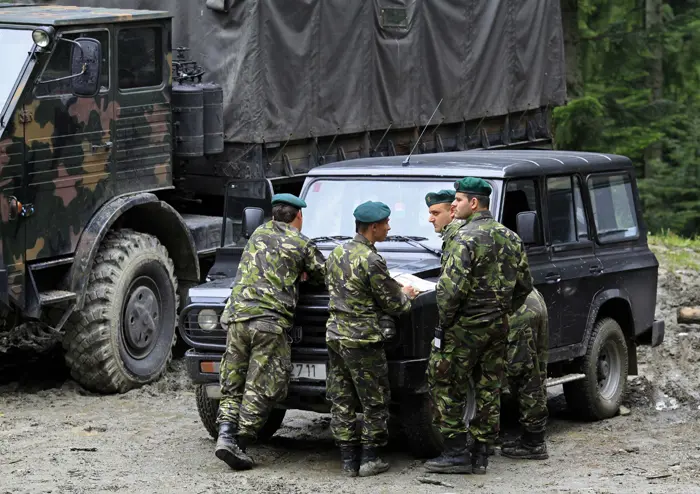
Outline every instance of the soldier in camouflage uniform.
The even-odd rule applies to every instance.
[[[516,234],[494,220],[488,208],[491,189],[487,182],[477,178],[467,177],[456,182],[455,218],[467,220],[450,241],[449,250],[437,287],[437,297],[440,327],[436,334],[428,368],[428,379],[435,410],[435,422],[445,438],[445,449],[440,456],[425,463],[430,472],[445,473],[485,473],[488,463],[488,448],[498,437],[500,406],[500,393],[508,330],[508,315],[521,306],[532,289],[532,279],[522,243]],[[463,418],[467,390],[464,384],[476,369],[480,378],[475,384],[476,402],[476,414],[469,427],[469,438]]]
[[[548,454],[544,438],[547,418],[548,417],[546,388],[548,337],[548,311],[543,297],[537,289],[533,288],[526,301],[509,319],[510,329],[508,336],[506,371],[509,388],[517,397],[523,434],[518,440],[503,445],[501,451],[503,456],[514,458],[539,459],[548,459]]]
[[[384,260],[374,246],[375,242],[385,240],[389,230],[390,208],[382,203],[369,201],[360,205],[354,211],[357,234],[352,240],[335,248],[326,261],[326,282],[330,296],[326,338],[329,356],[329,371],[327,379],[327,396],[332,404],[331,431],[340,448],[343,473],[349,476],[373,476],[388,470],[389,465],[379,457],[377,449],[387,443],[390,392],[387,361],[383,346],[384,334],[379,320],[387,315],[396,315],[410,311],[411,300],[417,294],[411,286],[403,287],[390,276]],[[356,429],[356,409],[359,404],[365,417],[360,438]]]
[[[303,220],[301,211],[306,205],[304,201],[290,194],[276,194],[272,200],[272,220],[257,228],[245,246],[229,300],[222,316],[222,324],[228,327],[227,346],[220,368],[221,397],[218,414],[219,432],[215,454],[233,469],[250,469],[254,463],[246,453],[246,446],[254,440],[267,419],[272,408],[286,397],[291,368],[290,348],[286,331],[291,328],[298,297],[298,283],[305,273],[310,283],[323,284],[325,273],[324,258],[313,242],[300,233]]]

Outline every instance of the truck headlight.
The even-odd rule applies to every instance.
[[[218,325],[218,317],[216,311],[213,309],[202,309],[197,316],[197,322],[200,328],[204,330],[210,331],[216,329]]]

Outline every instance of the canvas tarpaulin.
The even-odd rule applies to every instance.
[[[191,56],[209,72],[204,79],[224,86],[225,133],[227,142],[268,142],[394,128],[425,126],[439,101],[443,101],[432,122],[452,123],[564,104],[566,95],[563,38],[559,0],[223,0],[230,7],[225,13],[207,7],[207,0],[61,0],[41,3],[166,10],[173,15],[173,47],[188,46]]]

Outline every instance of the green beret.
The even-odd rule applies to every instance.
[[[425,200],[428,207],[430,207],[436,204],[447,203],[452,203],[455,198],[455,192],[450,190],[444,190],[444,189],[437,192],[430,192],[425,196]]]
[[[456,192],[466,193],[475,195],[490,196],[492,190],[489,184],[484,180],[480,178],[470,177],[466,177],[455,182],[454,185]]]
[[[280,193],[273,196],[271,202],[273,206],[277,204],[286,204],[294,207],[299,209],[307,207],[305,201],[291,194],[287,193]]]
[[[382,221],[390,216],[391,212],[390,208],[385,204],[381,202],[366,201],[368,202],[363,203],[356,207],[353,214],[356,220],[362,223],[374,223]]]

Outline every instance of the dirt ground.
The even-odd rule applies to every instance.
[[[332,442],[327,415],[289,411],[282,427],[269,443],[249,449],[258,466],[250,472],[234,472],[213,456],[214,443],[200,423],[196,410],[194,393],[181,360],[175,361],[170,372],[159,382],[122,395],[104,397],[87,393],[69,379],[59,359],[24,374],[2,375],[0,390],[0,493],[175,492],[199,493],[212,492],[332,493],[396,492],[437,493],[460,492],[644,492],[700,492],[700,374],[697,367],[700,356],[700,326],[677,325],[675,311],[679,305],[700,305],[700,277],[697,272],[661,270],[657,316],[667,320],[665,345],[656,349],[639,349],[640,376],[630,378],[625,414],[597,423],[578,422],[568,415],[560,389],[550,388],[549,460],[543,461],[517,461],[498,456],[492,457],[487,476],[426,474],[419,462],[395,445],[387,455],[392,467],[389,472],[372,478],[345,479],[339,475],[338,452]]]

